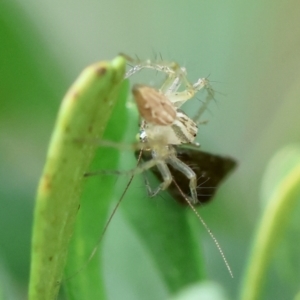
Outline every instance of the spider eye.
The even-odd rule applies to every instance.
[[[137,140],[138,138],[141,142],[145,142],[147,138],[147,135],[144,129],[142,129],[138,135],[137,133]]]

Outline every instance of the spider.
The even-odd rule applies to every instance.
[[[187,165],[178,158],[176,152],[174,145],[187,144],[193,143],[197,135],[198,129],[197,124],[185,114],[174,106],[168,98],[168,97],[151,87],[140,85],[135,85],[132,90],[139,111],[142,118],[139,136],[141,143],[145,145],[142,150],[151,152],[152,159],[137,167],[135,172],[140,172],[156,166],[160,173],[163,180],[161,184],[156,189],[152,190],[146,179],[146,185],[149,196],[154,197],[162,190],[166,190],[172,182],[173,178],[168,166],[169,164],[175,169],[181,172],[188,178],[191,195],[190,202],[194,204],[198,203],[197,194],[197,178],[195,172]]]
[[[148,161],[143,164],[138,166],[134,172],[139,173],[156,166],[162,181],[157,188],[152,190],[146,177],[145,180],[149,197],[154,197],[162,190],[166,190],[173,182],[172,174],[176,173],[177,177],[183,175],[185,185],[179,187],[186,192],[187,183],[189,187],[188,199],[192,204],[196,204],[200,202],[197,196],[197,179],[200,177],[199,172],[195,172],[187,163],[178,157],[178,152],[189,156],[191,162],[191,157],[201,159],[201,165],[206,161],[205,167],[202,171],[201,176],[208,173],[214,177],[212,181],[217,185],[235,165],[234,161],[228,158],[224,158],[199,151],[198,144],[194,143],[198,130],[199,119],[214,95],[213,91],[207,79],[203,78],[198,79],[196,83],[192,84],[188,81],[186,69],[173,62],[153,62],[149,60],[143,61],[139,60],[135,61],[127,56],[126,59],[135,65],[126,73],[125,78],[127,78],[139,71],[146,68],[153,69],[166,74],[166,80],[158,90],[148,86],[139,84],[133,86],[132,91],[140,115],[142,119],[139,137],[142,144],[142,158]],[[185,102],[193,97],[197,92],[204,88],[208,91],[208,96],[204,104],[202,105],[193,119],[189,118],[180,108]],[[180,150],[178,146],[183,144],[197,146],[192,149],[186,150]],[[184,84],[185,90],[178,92],[180,86]],[[215,176],[217,166],[220,166],[218,176]],[[149,159],[149,152],[151,153],[152,159]],[[172,173],[171,173],[168,165],[172,168]],[[214,172],[209,171],[214,167]]]
[[[141,151],[151,151],[152,159],[139,165],[133,170],[126,172],[132,175],[141,173],[155,166],[156,166],[160,173],[162,178],[162,182],[156,189],[152,190],[147,180],[146,183],[147,190],[150,197],[156,196],[160,191],[165,190],[169,187],[173,180],[172,175],[167,165],[171,165],[175,169],[181,172],[189,181],[190,194],[189,201],[194,204],[198,203],[197,194],[197,175],[189,166],[177,157],[174,145],[189,144],[193,144],[198,132],[198,128],[197,124],[208,103],[213,97],[213,92],[207,79],[199,79],[195,84],[191,84],[187,78],[187,73],[186,69],[173,62],[153,62],[149,60],[143,61],[135,61],[127,56],[127,60],[135,65],[125,74],[125,79],[131,76],[141,70],[147,68],[162,72],[166,74],[166,79],[159,90],[145,85],[134,85],[132,91],[141,119],[139,138],[141,143]],[[185,102],[193,97],[201,88],[207,88],[209,96],[192,121],[180,108]],[[186,90],[177,91],[183,84]],[[86,175],[91,175],[99,172],[93,172]]]
[[[176,171],[177,176],[183,175],[185,185],[181,184],[179,187],[186,192],[186,183],[189,187],[187,198],[193,205],[200,203],[197,196],[197,179],[207,174],[218,179],[212,181],[217,185],[235,165],[234,161],[228,158],[224,158],[199,151],[199,145],[194,142],[198,132],[198,126],[200,117],[205,110],[210,100],[213,99],[213,89],[211,88],[207,79],[198,79],[196,83],[192,84],[188,81],[186,69],[173,62],[153,62],[149,60],[143,61],[134,61],[126,55],[127,60],[136,64],[126,73],[125,78],[129,77],[141,70],[147,68],[166,73],[166,79],[159,90],[149,86],[138,84],[133,86],[132,91],[141,119],[139,137],[141,144],[141,151],[140,156],[145,162],[132,170],[123,173],[134,175],[142,173],[154,167],[158,169],[162,181],[157,188],[152,189],[146,177],[145,182],[149,197],[155,197],[159,192],[167,189],[173,183],[173,177],[168,165],[172,168],[174,174]],[[192,120],[180,108],[185,102],[193,97],[202,88],[208,89],[208,97]],[[201,164],[206,160],[206,167],[201,172],[194,170],[189,166],[192,157],[194,159],[201,157]],[[178,152],[189,157],[188,164],[176,156]],[[187,150],[178,149],[178,145],[189,145],[194,147]],[[217,176],[209,170],[218,168],[222,170]],[[99,172],[91,172],[86,175],[91,175],[99,173],[117,173],[108,171],[101,171]],[[181,85],[185,86],[185,90],[178,92]],[[151,158],[148,157],[151,152]]]

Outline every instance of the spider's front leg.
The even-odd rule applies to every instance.
[[[198,91],[204,87],[207,93],[206,97],[204,101],[200,107],[195,115],[194,114],[193,121],[198,125],[202,123],[202,121],[200,121],[200,118],[207,108],[210,101],[214,99],[214,91],[209,82],[207,79],[200,79],[193,85]]]
[[[160,61],[142,60],[138,59],[134,59],[124,54],[122,54],[130,64],[131,68],[125,73],[125,78],[128,78],[132,76],[136,73],[144,69],[151,69],[156,71],[161,72],[166,74],[166,79],[165,81],[159,90],[163,94],[167,96],[176,92],[183,82],[187,90],[193,90],[193,85],[188,81],[186,69],[175,62]],[[179,105],[176,106],[179,107]]]
[[[207,106],[207,105],[212,98],[213,100],[213,91],[210,85],[209,86],[209,81],[205,78],[200,78],[196,83],[192,84],[188,81],[186,77],[182,77],[182,82],[180,83],[185,85],[185,90],[178,92],[176,91],[168,95],[169,100],[173,103],[175,107],[179,108],[180,107],[188,100],[194,97],[196,93],[202,89],[206,89],[209,95],[212,95],[212,97],[208,96],[207,99],[209,98],[209,100],[204,103],[201,107],[205,106],[206,107],[202,110],[204,111]],[[200,116],[198,117],[199,113],[197,113],[197,120]]]
[[[151,61],[150,59],[146,60],[134,59],[129,56],[125,54],[120,54],[130,63],[128,64],[132,67],[126,72],[125,77],[125,79],[130,77],[132,76],[143,69],[150,69],[167,74],[169,76],[171,76],[179,71],[180,71],[180,67],[177,63],[173,62],[161,61]]]
[[[173,63],[174,65],[173,70],[174,72],[167,74],[167,77],[165,81],[159,90],[162,93],[166,96],[168,96],[177,92],[183,81],[186,82],[187,80],[186,78],[187,74],[186,69],[182,67],[180,67],[177,63]]]
[[[161,72],[166,74],[166,78],[159,91],[168,98],[173,105],[177,108],[181,107],[186,101],[194,97],[196,93],[200,90],[204,88],[208,91],[208,96],[203,106],[199,110],[196,115],[194,119],[197,122],[211,99],[213,99],[213,91],[209,84],[209,81],[205,78],[200,78],[196,83],[192,84],[189,81],[187,77],[187,73],[186,69],[175,62],[160,61],[142,60],[138,59],[134,59],[124,54],[122,54],[125,58],[131,65],[131,67],[126,73],[125,78],[128,78],[132,76],[136,73],[144,69],[151,69],[156,71]],[[178,92],[178,90],[183,84],[185,90]]]

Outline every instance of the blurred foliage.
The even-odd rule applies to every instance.
[[[59,100],[65,91],[66,87],[66,81],[60,72],[60,68],[39,37],[35,28],[21,10],[17,6],[1,2],[0,7],[0,37],[1,41],[0,50],[0,73],[1,107],[0,111],[1,133],[1,169],[0,173],[1,181],[0,197],[2,209],[0,211],[1,244],[0,253],[7,270],[11,271],[21,294],[27,291],[29,271],[29,257],[33,204],[38,180],[44,161],[47,145],[58,108]]]
[[[0,1],[0,141],[1,145],[0,166],[0,248],[1,278],[10,283],[12,299],[25,299],[29,273],[29,254],[33,206],[38,180],[44,164],[47,147],[61,99],[81,70],[92,62],[113,58],[119,51],[145,58],[153,57],[152,51],[161,53],[164,58],[185,65],[191,80],[209,75],[216,92],[216,104],[211,105],[206,117],[210,122],[200,128],[199,141],[204,149],[219,154],[228,154],[239,159],[239,168],[222,187],[211,204],[201,210],[202,215],[221,244],[235,275],[233,281],[229,276],[213,243],[199,224],[193,227],[197,236],[201,230],[201,242],[204,246],[204,255],[209,279],[221,285],[231,299],[237,297],[250,250],[255,230],[265,205],[261,205],[261,200],[270,199],[264,187],[261,196],[262,178],[268,162],[278,150],[288,144],[299,142],[300,76],[300,45],[299,4],[295,1],[241,1],[221,2],[187,1],[174,5],[173,1],[154,1],[146,3],[135,1],[52,1]],[[103,244],[103,272],[109,299],[127,298],[134,299],[165,299],[168,295],[168,289],[162,281],[147,248],[124,213],[117,213],[105,237]],[[271,258],[271,266],[266,275],[262,299],[292,299],[300,289],[295,287],[295,265],[299,265],[298,244],[299,221],[296,217],[296,207],[282,239]],[[148,201],[142,182],[136,182],[131,186],[131,193],[138,190],[137,199]],[[118,178],[115,199],[121,194],[126,182]],[[3,289],[0,285],[0,296],[5,292],[5,299],[9,299],[9,289]],[[151,201],[159,209],[161,198]],[[187,111],[193,110],[192,103],[187,106]],[[129,197],[124,200],[123,206],[130,201]],[[140,81],[138,75],[131,80]]]

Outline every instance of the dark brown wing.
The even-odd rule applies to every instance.
[[[237,164],[235,160],[229,157],[225,157],[201,151],[196,147],[192,147],[186,148],[177,146],[176,150],[178,158],[193,169],[197,176],[198,190],[198,197],[199,203],[205,203],[211,200],[215,193],[218,187],[228,174],[235,168]],[[191,197],[189,186],[189,180],[180,172],[169,165],[168,165],[175,180],[184,194]],[[168,191],[174,199],[181,203],[186,204],[185,200],[176,186],[173,181],[168,190]],[[147,161],[151,159],[151,155],[149,151],[143,151],[142,160]],[[155,166],[151,170],[159,180],[162,180],[161,174]],[[139,154],[138,150],[135,155]]]

